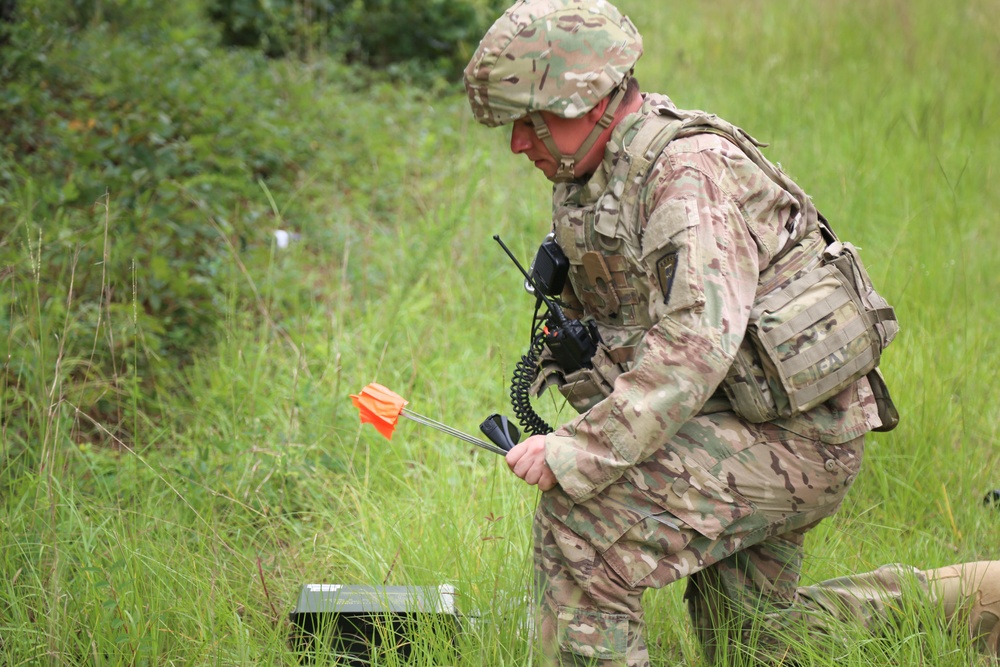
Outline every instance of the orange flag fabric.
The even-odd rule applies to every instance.
[[[403,408],[408,402],[396,393],[377,383],[370,383],[362,389],[359,395],[351,395],[352,403],[359,409],[361,424],[370,423],[386,438],[390,440]]]

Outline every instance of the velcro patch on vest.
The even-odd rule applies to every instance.
[[[676,272],[678,261],[678,250],[664,254],[656,263],[656,268],[659,284],[664,297],[664,304],[668,303]]]

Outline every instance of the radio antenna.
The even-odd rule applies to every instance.
[[[561,325],[566,325],[568,321],[561,309],[556,303],[547,298],[539,287],[535,283],[533,279],[502,240],[498,234],[494,234],[493,239],[497,242],[512,261],[535,291],[535,295],[542,300],[552,313],[554,314]]]

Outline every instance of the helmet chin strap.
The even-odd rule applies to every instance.
[[[620,104],[624,98],[627,85],[627,80],[610,95],[608,106],[586,139],[572,156],[563,155],[556,145],[548,128],[540,112],[534,111],[528,114],[536,134],[559,164],[556,174],[550,179],[555,182],[568,182],[577,178],[575,171],[577,163],[584,158],[593,146],[603,131],[609,127]]]

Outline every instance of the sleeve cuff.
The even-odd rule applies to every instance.
[[[576,502],[583,502],[594,496],[619,477],[624,466],[616,466],[608,456],[581,449],[579,438],[563,429],[547,435],[545,441],[545,459],[562,489]]]

